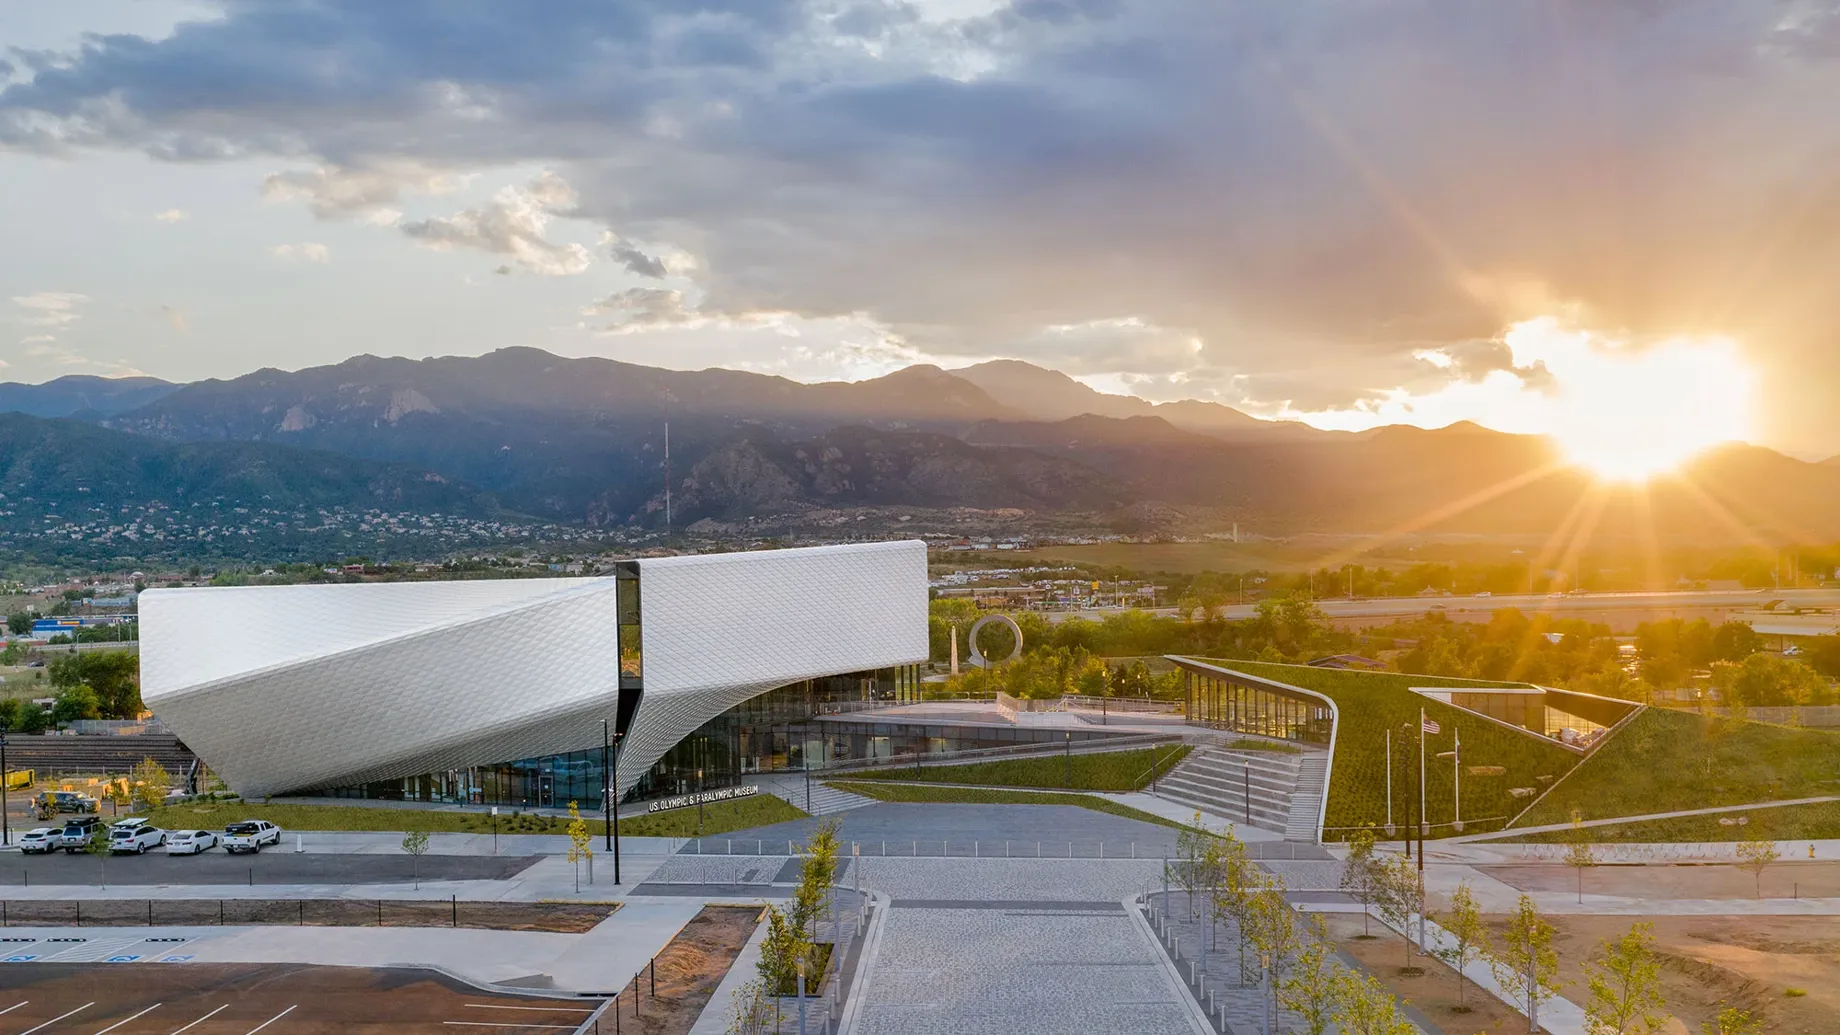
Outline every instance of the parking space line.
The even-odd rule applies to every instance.
[[[569,1012],[592,1013],[599,1007],[591,1008],[565,1007],[555,1006],[526,1006],[464,1003],[465,1008],[474,1008],[527,1011],[538,1012]]]
[[[29,1005],[29,1001],[22,1001],[4,1009],[0,1009],[0,1014],[8,1013],[25,1005]]]
[[[271,1024],[285,1016],[297,1007],[297,1003],[288,1007],[275,1016],[250,1030],[246,1035],[254,1035]]]
[[[157,1003],[125,1019],[98,1031],[94,1035],[104,1035],[158,1008],[163,1003]]]
[[[557,1028],[563,1031],[573,1031],[577,1028],[581,1028],[580,1024],[518,1024],[512,1020],[443,1020],[442,1024],[453,1024],[454,1028]]]
[[[93,1001],[59,1016],[20,1033],[20,1035],[30,1035],[60,1021],[72,1016],[94,1005]]]
[[[171,1035],[178,1035],[201,1023],[227,1008],[228,1004],[224,1004],[195,1020],[172,1032]]]

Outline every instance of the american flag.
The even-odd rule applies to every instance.
[[[1421,728],[1424,733],[1434,735],[1441,733],[1441,726],[1434,720],[1429,719],[1421,711]]]

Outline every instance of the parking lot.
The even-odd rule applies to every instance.
[[[231,856],[218,849],[187,856],[169,856],[160,851],[102,858],[81,854],[24,855],[17,852],[0,853],[0,887],[45,885],[280,884],[347,884],[408,882],[418,876],[421,881],[507,879],[539,861],[539,856],[491,856],[423,855],[419,860],[407,855],[343,855],[293,852],[286,842],[258,853]]]
[[[484,993],[427,970],[200,964],[182,963],[70,963],[0,964],[0,1031],[8,1035],[153,1035],[324,1035],[381,1032],[456,1035],[531,1035],[574,1030],[590,1017],[599,999],[565,1000]]]

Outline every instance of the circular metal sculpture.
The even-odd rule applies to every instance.
[[[1014,660],[1022,652],[1023,638],[1021,629],[1013,619],[1004,614],[988,614],[978,619],[971,627],[967,637],[971,663],[981,668],[988,667],[991,663],[979,650],[977,637],[982,628],[993,622],[1005,625],[1010,629],[1015,638],[1015,645],[1010,655],[1003,662]]]

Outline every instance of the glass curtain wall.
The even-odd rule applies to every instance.
[[[1210,728],[1298,742],[1328,744],[1332,733],[1332,718],[1327,705],[1313,698],[1284,692],[1252,682],[1242,682],[1222,674],[1183,668],[1189,723]]]

